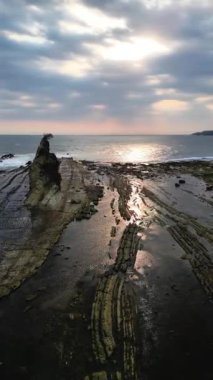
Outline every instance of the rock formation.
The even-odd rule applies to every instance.
[[[139,379],[137,357],[136,328],[137,323],[136,318],[137,310],[133,292],[128,280],[127,271],[133,269],[140,239],[138,235],[140,228],[135,224],[130,223],[126,228],[124,232],[118,249],[116,261],[113,268],[101,278],[97,287],[95,297],[92,308],[91,322],[93,351],[96,362],[103,371],[94,373],[90,376],[86,376],[84,380],[88,380],[103,379],[103,380],[112,379],[120,380],[122,379],[135,380]]]
[[[14,154],[10,153],[9,154],[5,154],[0,157],[0,160],[2,160],[14,158]]]
[[[30,191],[27,198],[26,204],[31,207],[36,206],[41,202],[45,203],[45,197],[49,198],[55,194],[60,190],[61,176],[59,172],[59,161],[54,153],[50,153],[49,140],[52,136],[51,134],[46,134],[42,138],[36,153],[36,155],[30,169],[29,177],[30,181]]]

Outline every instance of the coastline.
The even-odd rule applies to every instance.
[[[185,136],[180,135],[178,136],[169,135],[165,136],[109,136],[63,136],[57,135],[52,142],[52,149],[59,158],[64,157],[73,157],[74,160],[89,160],[101,163],[104,162],[120,162],[124,163],[129,162],[136,164],[143,163],[156,163],[174,160],[190,159],[193,158],[202,159],[208,157],[213,158],[212,146],[213,144],[213,136],[199,136],[201,137],[187,135]],[[9,167],[13,162],[16,167],[24,164],[28,161],[33,160],[35,152],[39,142],[39,136],[24,136],[5,136],[0,144],[0,155],[11,153],[16,155],[12,160],[5,160],[0,163],[0,169],[7,165]]]
[[[106,165],[90,161],[79,162],[66,158],[61,161],[60,169],[62,177],[62,220],[54,210],[49,211],[48,221],[40,214],[30,215],[23,205],[15,202],[23,201],[27,193],[27,168],[1,173],[1,208],[14,224],[14,213],[24,218],[26,224],[12,229],[2,221],[2,242],[4,247],[3,259],[12,277],[20,270],[14,255],[10,268],[11,250],[5,245],[7,228],[9,236],[13,233],[14,245],[21,242],[21,236],[25,244],[35,240],[34,235],[27,234],[26,227],[33,218],[40,235],[49,236],[47,245],[42,249],[42,240],[36,239],[36,249],[32,257],[37,257],[33,271],[22,271],[22,280],[11,282],[11,288],[22,285],[1,300],[1,319],[0,336],[3,343],[0,349],[0,371],[5,379],[12,379],[14,375],[21,379],[71,379],[108,379],[111,375],[118,379],[125,379],[124,371],[129,371],[128,379],[144,379],[154,380],[159,372],[166,379],[178,379],[181,374],[190,374],[195,379],[209,379],[213,330],[211,324],[213,313],[211,302],[213,291],[212,259],[213,226],[212,219],[213,207],[212,190],[206,189],[213,184],[213,163],[208,161],[176,162],[149,164],[114,163]],[[134,224],[140,239],[132,245],[132,238],[123,244],[126,228]],[[129,309],[134,314],[120,326],[120,311]],[[45,230],[52,219],[54,221],[51,226],[52,234]],[[19,247],[18,256],[24,254],[23,246]],[[173,373],[178,358],[178,374]],[[101,318],[97,317],[102,309],[106,310]],[[108,356],[104,358],[100,353],[101,348]],[[102,333],[109,338],[104,344]],[[104,193],[96,192],[99,187],[104,189]],[[111,318],[110,310],[117,310]],[[130,345],[125,347],[122,343],[127,341]],[[31,265],[26,260],[26,268]],[[124,370],[123,363],[129,366]],[[39,248],[41,255],[36,256]],[[80,206],[81,212],[75,212]]]
[[[7,159],[1,162],[0,163],[0,171],[7,170],[13,170],[17,169],[21,166],[25,166],[28,162],[33,160],[34,158],[34,153],[26,153],[28,154],[23,154],[21,155],[17,154],[12,158]],[[199,156],[195,156],[193,157],[184,157],[164,160],[146,161],[133,162],[134,165],[140,165],[165,164],[175,162],[185,162],[202,161],[206,161],[213,162],[213,156],[209,156],[203,157]],[[107,161],[99,160],[101,161],[87,160],[93,162],[98,165],[102,164],[109,165],[113,164],[118,164],[125,165],[125,162],[120,162],[119,160],[115,161]],[[57,157],[60,159],[66,158],[70,158],[70,154],[65,152],[63,153],[56,153]],[[74,158],[76,162],[77,161],[87,161],[86,159],[82,159]]]

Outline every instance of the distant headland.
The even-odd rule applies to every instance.
[[[201,136],[199,135],[206,136],[213,136],[213,130],[205,130],[207,131],[198,132],[191,134],[194,135]]]

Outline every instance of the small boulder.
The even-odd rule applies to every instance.
[[[111,231],[111,237],[115,237],[116,235],[116,227],[114,226],[112,226]]]
[[[212,191],[213,189],[213,185],[207,185],[206,187],[206,191]]]

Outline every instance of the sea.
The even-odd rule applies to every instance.
[[[81,135],[76,136],[68,135],[56,135],[50,141],[51,151],[55,153],[59,158],[64,157],[72,157],[77,160],[88,160],[107,163],[114,162],[149,163],[164,162],[182,160],[194,160],[198,159],[205,160],[213,160],[213,136],[179,135],[108,135],[89,136]],[[0,164],[0,170],[11,169],[25,164],[34,158],[37,147],[42,136],[36,135],[0,135],[0,156],[10,153],[14,154],[14,158],[3,160]]]

